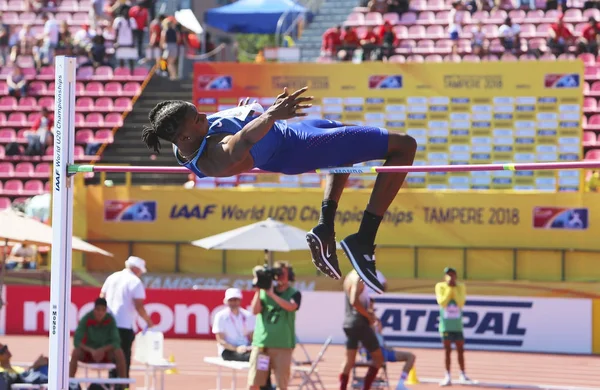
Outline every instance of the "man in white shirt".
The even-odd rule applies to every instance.
[[[505,23],[499,27],[498,34],[499,38],[506,51],[513,52],[517,53],[520,49],[520,25],[512,23],[511,17],[507,17],[504,22]]]
[[[224,360],[237,361],[249,361],[251,348],[251,342],[255,325],[255,316],[248,311],[240,307],[242,296],[242,292],[236,288],[228,288],[225,293],[224,303],[229,306],[221,310],[215,316],[212,330],[216,337],[218,345],[218,353]]]
[[[146,297],[144,286],[140,278],[141,275],[146,272],[145,261],[138,257],[130,256],[125,263],[125,269],[114,273],[107,278],[101,290],[100,297],[105,298],[108,304],[108,308],[115,318],[121,341],[121,346],[125,355],[126,363],[126,377],[129,378],[129,371],[131,360],[131,349],[135,336],[133,329],[137,313],[146,322],[148,329],[154,325],[144,308],[144,301]]]

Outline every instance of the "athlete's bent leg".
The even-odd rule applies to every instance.
[[[396,390],[405,390],[406,388],[404,384],[407,378],[410,371],[413,367],[416,359],[415,355],[409,352],[401,351],[393,351],[394,355],[394,361],[405,362],[401,375],[397,384]]]
[[[341,245],[352,264],[364,282],[375,291],[379,293],[383,293],[383,287],[377,277],[374,256],[374,244],[377,231],[385,213],[393,201],[405,180],[407,173],[379,173],[376,180],[370,199],[367,206],[358,232],[342,240]],[[409,135],[397,133],[389,133],[388,148],[386,159],[384,166],[412,165],[417,147],[416,140]]]

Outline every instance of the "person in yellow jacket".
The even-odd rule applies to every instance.
[[[463,316],[462,311],[466,301],[466,286],[462,283],[457,283],[457,274],[455,269],[447,266],[444,270],[445,277],[445,281],[437,283],[435,287],[435,291],[437,302],[440,308],[439,325],[439,330],[442,340],[445,352],[445,358],[446,376],[439,386],[448,386],[452,384],[450,372],[452,344],[455,344],[458,356],[458,361],[461,372],[459,382],[464,383],[471,383],[465,372],[464,346],[463,323]]]

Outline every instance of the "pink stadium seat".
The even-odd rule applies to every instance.
[[[49,109],[53,109],[54,107],[54,97],[50,97],[46,96],[39,99],[38,100],[38,106],[41,107],[45,107]]]
[[[409,54],[411,53],[413,48],[416,47],[416,41],[408,39],[400,41],[399,47],[396,50],[397,53],[404,54]]]
[[[31,130],[27,128],[25,128],[17,131],[17,142],[20,143],[26,143],[27,141],[26,133]],[[29,119],[28,122],[30,122]]]
[[[34,167],[32,163],[30,162],[19,162],[15,167],[15,176],[21,177],[21,178],[34,176],[33,175],[34,171]]]
[[[5,96],[1,98],[0,99],[0,110],[3,111],[13,111],[16,109],[17,105],[17,99],[11,96]]]
[[[523,10],[512,10],[510,11],[509,12],[509,16],[514,23],[521,23],[525,21],[526,15],[525,11]]]
[[[124,124],[123,123],[122,115],[117,113],[111,113],[106,115],[104,119],[104,123],[106,126],[113,127],[120,127]]]
[[[597,102],[595,98],[591,97],[588,97],[584,98],[584,112],[589,113],[591,113],[596,112],[597,108]]]
[[[8,94],[8,87],[5,81],[1,81],[0,79],[0,95],[4,95]]]
[[[423,63],[424,61],[424,57],[420,55],[415,54],[407,57],[406,62],[411,63]]]
[[[600,150],[598,149],[594,149],[596,150],[591,150],[586,153],[585,156],[585,160],[600,160]],[[6,186],[5,184],[5,188],[6,190]]]
[[[600,114],[595,114],[591,116],[588,121],[587,128],[593,130],[600,130]]]
[[[75,126],[77,127],[81,127],[89,125],[86,121],[84,114],[77,112],[75,114]]]
[[[14,179],[13,179],[6,181],[4,184],[4,191],[3,191],[5,195],[13,196],[17,196],[22,194],[23,190],[23,185],[22,181]]]
[[[596,145],[597,139],[596,135],[594,132],[588,131],[584,131],[583,136],[583,142],[584,146],[591,146]]]
[[[76,95],[78,96],[85,95],[86,93],[85,89],[85,85],[83,82],[79,81],[77,82],[76,83]]]
[[[544,53],[540,58],[539,57],[540,61],[554,61],[556,60],[556,56],[552,53],[546,52],[548,53]]]
[[[443,60],[442,56],[437,54],[432,54],[434,55],[428,55],[425,59],[426,62],[442,62]]]
[[[78,10],[78,5],[77,1],[71,0],[64,0],[59,3],[58,10],[62,12],[73,12]]]
[[[492,24],[501,25],[504,21],[508,15],[506,11],[504,10],[494,10],[490,12],[490,17],[486,22],[490,24]]]
[[[111,96],[119,96],[123,95],[123,87],[121,83],[109,82],[111,83],[107,83],[104,87],[104,95]]]
[[[85,94],[88,96],[101,96],[104,94],[103,89],[103,85],[99,82],[97,82],[93,81],[95,82],[90,82],[86,85],[85,90]]]
[[[426,0],[412,0],[410,3],[410,9],[416,11],[425,11],[428,9]]]
[[[600,81],[596,81],[591,84],[591,89],[589,93],[590,95],[595,96],[600,96]]]
[[[11,202],[9,198],[5,197],[0,197],[0,210],[2,210],[7,209],[11,207]],[[2,186],[0,183],[0,192],[2,192]]]
[[[82,112],[94,111],[94,101],[92,98],[88,97],[81,97],[76,100],[76,110]]]
[[[42,178],[46,178],[50,177],[51,173],[51,165],[50,163],[40,162],[42,163],[38,163],[35,167],[34,173],[34,177]]]
[[[597,77],[597,69],[598,68],[586,66],[588,67],[585,67],[584,74],[586,78],[593,78]]]
[[[78,25],[84,24],[88,22],[89,22],[89,17],[87,12],[78,12],[73,14],[72,15],[72,23]],[[81,4],[80,3],[80,10],[85,9],[86,8],[82,8]]]
[[[495,62],[499,61],[498,57],[496,55],[490,54],[482,57],[482,61],[485,62]]]
[[[25,111],[29,111],[37,109],[38,105],[38,104],[37,100],[33,97],[23,97],[19,99],[19,100],[17,108],[20,110]]]
[[[54,80],[55,76],[55,71],[53,66],[46,66],[41,68],[37,77],[38,80]]]
[[[468,62],[480,62],[481,60],[479,56],[468,54],[463,57],[463,61]]]
[[[498,35],[498,27],[499,26],[487,24],[489,25],[484,25],[482,28],[482,32],[485,34],[486,38],[491,39],[496,38]]]
[[[0,159],[4,159],[5,157],[5,149],[3,145],[0,145]]]
[[[572,60],[576,58],[574,54],[570,53],[563,53],[558,56],[559,61],[560,60]]]
[[[71,13],[61,12],[59,12],[55,14],[55,19],[60,22],[65,21],[68,23],[72,22],[71,21]]]
[[[452,42],[448,39],[441,39],[436,42],[435,52],[446,54],[451,52],[452,44]],[[459,42],[459,48],[460,46],[460,40]]]
[[[46,84],[42,81],[32,81],[29,85],[29,93],[35,95],[45,95],[47,92],[47,88]]]
[[[515,56],[511,53],[506,53],[502,55],[501,60],[501,61],[510,62],[514,62],[518,60],[516,56]]]
[[[345,24],[344,22],[345,25],[356,26],[361,26],[365,24],[364,14],[360,13],[351,13],[347,18]]]
[[[22,55],[18,56],[16,61],[16,65],[21,68],[26,68],[30,69],[35,67],[35,63],[33,58],[32,56]]]
[[[429,54],[434,52],[435,44],[433,40],[419,40],[417,43],[417,47],[413,48],[413,53],[418,54]]]
[[[94,68],[90,66],[84,66],[86,67],[82,67],[77,70],[77,79],[80,80],[89,80],[93,78],[94,72]]]
[[[11,162],[0,162],[0,178],[9,178],[14,176],[14,168]]]
[[[100,66],[95,70],[94,77],[92,78],[99,80],[109,80],[113,78],[113,71],[111,67],[107,66]]]
[[[35,112],[33,113],[29,113],[31,114],[27,115],[27,123],[31,124],[35,122],[40,116],[41,115],[39,112]]]
[[[564,22],[569,23],[576,23],[584,21],[581,10],[579,9],[571,8],[573,9],[567,9],[565,13],[564,14]]]
[[[433,11],[437,11],[441,10],[446,9],[446,7],[443,0],[429,0],[428,3],[428,9]]]
[[[23,194],[29,195],[33,196],[34,195],[42,194],[44,190],[44,186],[41,180],[36,179],[32,179],[25,182],[23,190]]]
[[[403,63],[406,61],[404,56],[400,55],[392,55],[388,60],[389,62],[396,63]]]
[[[431,39],[439,39],[448,36],[444,34],[444,29],[442,26],[436,25],[431,25],[433,26],[428,26],[425,33],[426,38]]]
[[[537,24],[542,23],[542,22],[544,18],[544,11],[538,9],[536,10],[531,10],[527,12],[526,20],[530,23]]]
[[[85,152],[83,147],[78,145],[76,145],[74,149],[74,158],[77,159],[81,159],[85,158]]]
[[[399,23],[400,19],[398,13],[393,12],[395,13],[387,13],[383,15],[383,19],[384,23],[386,21],[390,23],[391,25],[395,25]],[[146,71],[146,75],[147,73],[147,69],[145,68],[136,68],[136,72],[138,69],[142,69]]]
[[[18,127],[27,125],[27,118],[25,114],[20,112],[13,112],[8,115],[8,117],[6,123],[6,125],[11,126]]]
[[[477,11],[475,12],[474,12],[471,18],[472,23],[476,24],[480,22],[481,22],[485,23],[489,18],[489,13],[486,11]]]
[[[5,113],[1,112],[0,113],[0,126],[2,126],[6,125],[7,120],[6,115]]]
[[[76,132],[75,138],[75,142],[78,144],[86,144],[94,141],[94,134],[92,130],[88,129],[81,129]]]
[[[54,147],[52,146],[48,146],[50,147],[47,147],[45,152],[45,156],[50,158],[50,160],[53,156],[54,152]]]
[[[412,12],[406,12],[401,15],[400,24],[409,25],[411,25],[415,23],[417,19],[417,17],[416,13]]]
[[[10,75],[12,72],[12,68],[6,67],[2,67],[0,70],[0,79],[4,79],[3,80],[7,79],[8,75]]]
[[[44,183],[44,187],[43,191],[44,193],[48,193],[52,191],[51,186],[50,187],[51,183],[50,181],[45,181]],[[87,178],[91,176],[83,176]],[[92,175],[91,177],[93,177],[93,172]]]
[[[18,14],[14,12],[4,12],[3,15],[3,22],[10,25],[13,24],[18,24]]]
[[[145,67],[138,67],[134,69],[133,75],[133,79],[136,80],[141,81],[145,80],[149,73],[149,69]],[[391,24],[396,24],[396,22],[395,22]],[[399,19],[400,18],[396,19],[399,20]],[[393,14],[396,15],[398,14]],[[383,20],[382,23],[383,25]]]
[[[123,95],[126,96],[134,96],[138,95],[141,91],[141,87],[139,83],[135,82],[128,82],[124,85],[123,90]]]
[[[114,142],[114,137],[112,132],[113,131],[104,129],[105,130],[100,130],[96,132],[95,137],[95,142],[100,143],[107,143],[109,144]]]
[[[131,111],[132,109],[132,104],[131,99],[126,97],[121,97],[123,98],[119,98],[115,99],[114,103],[114,107],[116,111],[120,112],[124,112]]]
[[[397,37],[401,39],[406,38],[407,34],[407,27],[405,26],[399,25],[393,27],[393,30],[396,36]]]
[[[426,30],[424,26],[416,25],[408,27],[407,36],[410,39],[419,39],[423,38],[426,34]]]
[[[419,12],[416,22],[417,24],[428,25],[436,23],[436,14],[434,14],[434,12],[429,11]],[[447,23],[447,18],[446,20],[446,25]],[[439,19],[437,22],[439,23]]]
[[[536,33],[536,26],[532,24],[525,24],[521,25],[521,32],[520,34],[522,38],[533,38],[537,36]]]
[[[584,82],[583,89],[584,96],[585,95],[589,95],[590,93],[590,83],[586,82]]]
[[[585,21],[586,21],[591,17],[592,17],[596,20],[600,20],[600,10],[599,10],[595,8],[591,8],[591,9],[584,10],[583,13],[582,19]]]
[[[95,102],[95,107],[97,111],[108,112],[113,111],[113,98],[104,97],[102,98],[98,98]]]
[[[89,113],[85,118],[85,120],[86,126],[95,127],[99,127],[104,125],[103,117],[102,114],[98,113]]]
[[[365,17],[365,24],[369,26],[377,26],[383,24],[383,17],[381,13],[375,12],[369,12]]]

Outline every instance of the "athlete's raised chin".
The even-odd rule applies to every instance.
[[[179,131],[176,140],[176,145],[182,152],[188,150],[194,150],[200,147],[200,145],[208,133],[209,125],[206,114],[200,113],[194,105],[190,104],[187,112],[182,122],[179,127]]]

